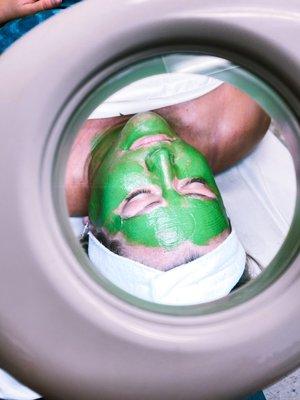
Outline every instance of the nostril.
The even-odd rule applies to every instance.
[[[152,173],[160,180],[160,184],[165,188],[171,188],[174,176],[174,168],[171,162],[171,154],[167,148],[161,146],[161,147],[154,149],[146,158],[145,162],[148,170]]]
[[[175,165],[175,157],[173,153],[170,153],[170,161],[172,165]]]
[[[161,164],[166,162],[166,158],[164,150],[165,149],[159,148],[155,148],[157,149],[154,149],[147,155],[145,160],[146,164],[147,167],[150,172],[153,172],[158,169],[161,169]]]
[[[155,162],[151,156],[151,154],[148,154],[145,159],[145,163],[147,168],[149,171],[149,172],[153,172],[154,170],[154,164]]]

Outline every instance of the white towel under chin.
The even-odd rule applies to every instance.
[[[96,108],[93,113],[89,116],[89,119],[105,118],[122,115],[128,115],[143,112],[181,103],[197,98],[206,94],[220,86],[223,82],[217,79],[205,75],[186,73],[168,73],[164,74],[160,74],[147,77],[134,82],[118,91],[112,95]]]

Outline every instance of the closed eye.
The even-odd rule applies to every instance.
[[[195,183],[196,182],[206,184],[206,181],[202,178],[193,178],[189,180],[188,179],[187,184]]]
[[[151,193],[151,191],[146,189],[139,189],[141,190],[137,190],[133,192],[126,197],[125,201],[128,202],[139,195],[145,193]]]
[[[136,190],[129,194],[126,198],[121,204],[117,211],[121,217],[125,219],[140,215],[151,212],[155,208],[159,206],[164,205],[165,201],[162,197],[161,192],[158,188],[153,188],[141,189]]]
[[[216,197],[215,193],[211,190],[206,182],[206,181],[201,178],[194,178],[190,179],[186,178],[185,179],[179,180],[176,183],[177,188],[176,186],[177,191],[183,195],[201,199],[206,200],[211,200],[216,199]]]

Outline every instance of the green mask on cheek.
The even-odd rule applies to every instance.
[[[117,127],[96,143],[92,152],[91,170],[91,196],[89,206],[89,216],[92,223],[99,228],[104,228],[111,236],[121,232],[129,244],[138,244],[150,247],[162,247],[170,251],[184,241],[189,241],[197,245],[204,245],[229,227],[229,222],[211,170],[205,158],[202,154],[179,138],[171,129],[164,119],[153,113],[143,113],[132,117],[124,127]]]

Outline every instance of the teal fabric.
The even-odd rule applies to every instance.
[[[244,399],[242,400],[266,400],[265,396],[264,396],[263,392],[259,391],[261,392],[257,392],[256,394],[251,395]]]
[[[56,8],[49,10],[42,11],[33,15],[28,16],[23,18],[16,19],[8,22],[0,27],[0,54],[27,32],[33,28],[37,25],[49,18],[58,13],[62,10],[79,2],[83,0],[64,0],[61,5]]]

